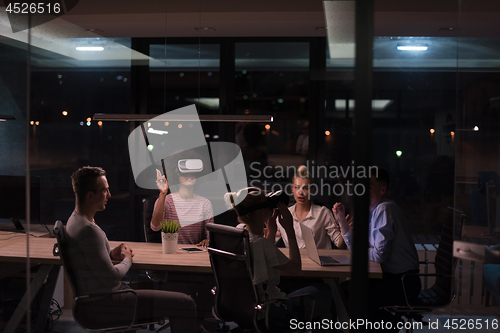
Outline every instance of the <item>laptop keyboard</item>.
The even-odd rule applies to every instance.
[[[340,263],[337,260],[330,256],[320,256],[320,260],[322,264],[333,264]]]

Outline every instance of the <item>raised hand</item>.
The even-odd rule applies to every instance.
[[[281,202],[279,202],[277,206],[278,208],[278,219],[279,223],[283,226],[288,235],[289,232],[294,232],[293,223],[293,218],[289,210],[285,204]]]
[[[157,178],[156,184],[161,194],[165,194],[166,195],[168,191],[168,182],[165,176],[162,176],[160,171],[157,169],[156,168]]]
[[[335,203],[332,209],[332,211],[337,221],[341,222],[341,220],[345,220],[346,219],[345,212],[345,207],[342,203],[338,202],[336,203]]]
[[[350,229],[353,229],[354,221],[353,222],[353,217],[349,215],[351,214],[347,214],[346,217],[346,219],[349,225]]]
[[[272,216],[265,222],[264,237],[267,238],[274,240],[276,236],[277,228],[276,219],[278,215],[278,210],[274,208]]]

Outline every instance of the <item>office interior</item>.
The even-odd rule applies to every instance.
[[[345,170],[356,165],[356,149],[369,149],[368,164],[381,166],[391,173],[391,185],[388,196],[400,205],[421,255],[434,255],[444,221],[449,218],[468,227],[469,235],[460,225],[461,241],[489,247],[500,244],[498,203],[500,163],[499,126],[500,100],[500,2],[485,0],[398,1],[373,0],[373,25],[368,28],[372,51],[360,48],[372,57],[370,72],[356,73],[356,29],[363,29],[363,22],[355,21],[355,7],[364,1],[226,1],[109,1],[83,0],[75,4],[66,2],[65,14],[38,25],[13,33],[5,5],[0,12],[0,105],[1,197],[13,193],[22,199],[26,176],[31,181],[31,225],[53,225],[56,220],[66,221],[75,207],[70,175],[84,165],[100,166],[106,170],[112,197],[96,219],[110,240],[144,241],[142,199],[158,195],[157,191],[137,187],[132,173],[128,143],[129,133],[142,124],[164,132],[170,129],[189,130],[189,123],[148,124],[147,119],[195,103],[199,115],[228,117],[232,121],[200,121],[207,142],[232,142],[244,147],[242,156],[258,162],[260,169],[247,167],[248,184],[287,186],[291,178],[286,169],[304,164],[316,170]],[[445,316],[492,316],[498,318],[500,298],[485,304],[480,262],[460,260],[456,271],[458,290],[453,303],[433,312]],[[340,200],[351,210],[354,198],[333,185],[351,179],[348,174],[342,179],[327,176],[317,177],[319,191],[312,201],[330,208]],[[357,98],[366,98],[357,89],[360,78],[371,82],[371,112],[366,114],[355,112]],[[273,121],[247,122],[245,116],[271,116]],[[355,133],[356,127],[368,122],[367,132]],[[11,225],[10,217],[0,214],[2,225]],[[488,202],[486,193],[492,185],[495,197]],[[225,223],[226,215],[216,217],[216,222]],[[82,47],[92,47],[98,51],[78,51]],[[15,175],[17,185],[6,185]],[[142,115],[140,122],[127,115]],[[101,120],[100,114],[117,116]],[[355,143],[357,134],[364,146]],[[244,137],[245,127],[251,134]]]

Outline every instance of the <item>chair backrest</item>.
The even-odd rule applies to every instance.
[[[56,220],[54,227],[53,232],[56,236],[57,242],[54,246],[53,252],[54,256],[60,256],[69,282],[73,292],[74,297],[82,296],[77,294],[77,289],[76,282],[77,284],[76,274],[71,264],[71,260],[69,259],[68,246],[68,239],[67,239],[65,226],[60,220]]]
[[[496,207],[497,202],[496,189],[496,185],[495,180],[491,180],[486,183],[486,190],[487,212],[487,216],[489,231],[493,236],[496,225],[496,214],[497,216]]]
[[[142,215],[144,232],[145,240],[146,242],[161,243],[161,233],[153,231],[150,227],[150,222],[152,218],[154,206],[157,197],[147,197],[142,200],[143,205],[142,206]]]
[[[212,267],[216,281],[215,310],[218,317],[225,321],[234,321],[243,329],[254,328],[254,322],[256,313],[255,306],[259,304],[252,280],[252,262],[248,231],[230,226],[212,224],[208,224],[207,228],[209,231],[209,245],[208,250]]]
[[[446,303],[448,303],[454,299],[456,291],[454,273],[458,260],[454,256],[454,251],[453,246],[457,236],[461,234],[460,232],[464,217],[463,213],[457,220],[454,213],[452,216],[444,221],[442,228],[441,236],[435,259],[435,267],[436,273],[443,275],[436,277],[435,284],[430,288]],[[454,228],[459,230],[458,232],[454,232]]]

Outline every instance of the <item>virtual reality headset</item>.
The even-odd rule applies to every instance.
[[[179,160],[177,165],[179,174],[183,174],[188,173],[186,174],[197,173],[203,171],[203,161],[200,159],[183,159]]]
[[[238,215],[239,216],[243,216],[247,214],[260,209],[267,208],[273,209],[277,207],[278,203],[281,202],[288,206],[290,199],[289,197],[284,191],[280,190],[279,191],[271,192],[265,195],[265,201],[252,206],[246,207],[239,204],[234,207]],[[247,195],[252,195],[252,193],[259,191],[255,190],[250,190]]]

